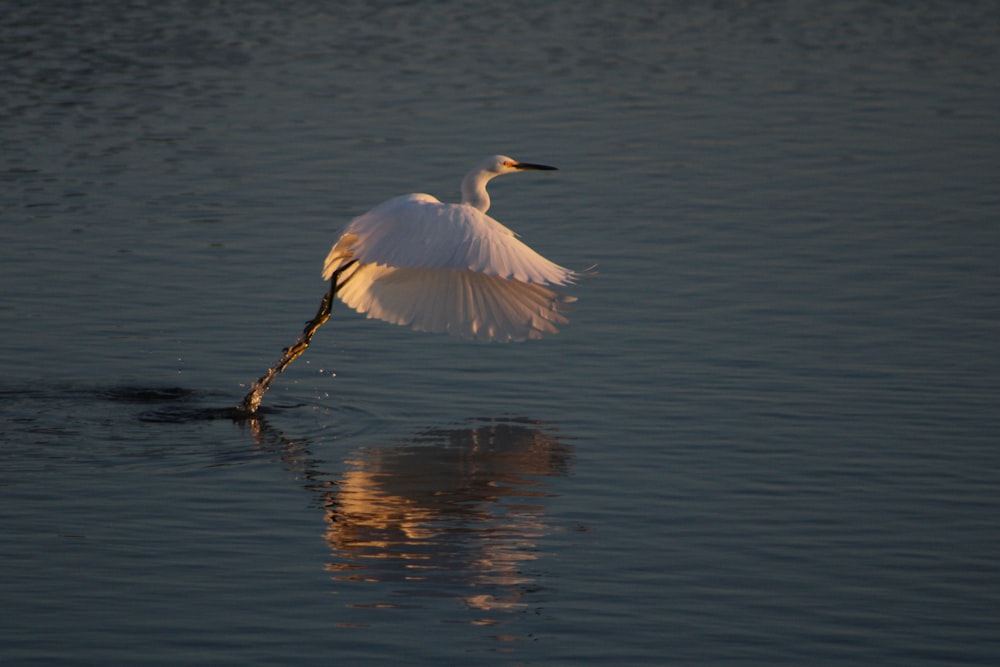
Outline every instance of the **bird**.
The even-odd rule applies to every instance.
[[[517,342],[559,332],[557,326],[567,323],[568,304],[577,300],[552,289],[572,284],[582,275],[546,259],[520,240],[514,232],[487,214],[491,203],[486,187],[494,177],[531,170],[552,171],[556,167],[519,161],[502,154],[484,158],[461,182],[462,203],[444,203],[429,194],[413,193],[389,199],[347,223],[325,259],[322,276],[331,283],[330,292],[355,311],[380,320],[421,331],[441,333],[482,341]]]

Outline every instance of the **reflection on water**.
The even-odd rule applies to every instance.
[[[421,431],[409,439],[385,445],[366,446],[353,452],[344,462],[345,470],[333,479],[302,442],[294,442],[274,432],[260,419],[251,422],[261,445],[279,446],[284,463],[306,480],[322,506],[326,523],[325,538],[332,556],[327,568],[336,582],[383,585],[376,594],[390,597],[349,606],[386,608],[414,605],[419,598],[457,597],[470,608],[480,610],[516,610],[524,607],[523,596],[537,586],[524,564],[537,558],[537,539],[548,532],[544,518],[547,477],[567,474],[573,449],[558,439],[551,426],[524,420],[476,420],[472,426]],[[494,622],[480,618],[477,623]]]

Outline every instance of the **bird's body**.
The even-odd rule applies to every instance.
[[[486,159],[462,181],[463,203],[446,204],[427,194],[408,194],[388,200],[348,224],[326,258],[323,276],[336,281],[332,291],[348,306],[368,316],[423,331],[441,332],[482,340],[517,341],[557,332],[556,324],[566,323],[566,304],[574,299],[556,293],[549,287],[571,284],[579,274],[549,261],[516,238],[515,233],[485,213],[491,204],[485,185],[494,176],[530,169],[555,169],[547,166],[518,162],[503,155]]]

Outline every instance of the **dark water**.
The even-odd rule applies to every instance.
[[[292,3],[0,3],[0,556],[0,659],[6,664],[313,664],[328,662],[391,664],[996,664],[1000,658],[1000,262],[1000,12],[994,3],[521,3]],[[493,182],[494,214],[545,255],[575,269],[598,263],[599,275],[577,286],[574,319],[558,336],[522,345],[480,345],[403,330],[340,310],[266,397],[263,419],[235,424],[225,412],[293,339],[322,298],[321,263],[338,227],[384,198],[415,190],[454,200],[462,174],[481,157],[499,152],[561,168]]]

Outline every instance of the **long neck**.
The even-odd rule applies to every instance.
[[[490,173],[484,170],[476,170],[471,172],[463,179],[461,188],[462,192],[462,203],[473,207],[484,213],[490,208],[490,198],[487,192],[486,187],[487,182],[497,174]]]

